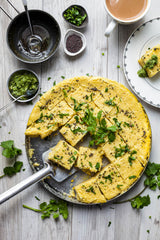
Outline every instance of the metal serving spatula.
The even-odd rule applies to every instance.
[[[40,170],[35,173],[31,176],[14,186],[5,192],[0,195],[0,204],[1,204],[17,194],[27,188],[33,184],[38,182],[44,178],[45,177],[49,175],[56,181],[59,182],[61,182],[65,180],[75,173],[76,171],[77,173],[77,169],[73,167],[71,170],[67,170],[61,167],[57,167],[53,172],[53,166],[51,166],[48,162],[48,155],[51,150],[48,150],[42,154],[42,159],[44,163],[44,167]]]

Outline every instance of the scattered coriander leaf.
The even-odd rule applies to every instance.
[[[109,221],[108,226],[109,228],[111,225],[111,221]]]
[[[150,199],[149,195],[145,196],[142,196],[144,197],[139,196],[132,200],[131,202],[131,206],[134,208],[138,209],[142,209],[144,207],[149,205],[150,203]]]
[[[61,76],[62,79],[65,79],[65,76]]]
[[[62,215],[65,220],[68,218],[68,210],[67,203],[65,201],[61,200],[57,200],[51,199],[48,204],[45,202],[44,202],[39,205],[39,209],[37,209],[30,207],[26,205],[23,205],[24,208],[37,212],[41,213],[42,214],[41,217],[43,221],[45,218],[49,218],[52,214],[54,220],[55,219],[56,219],[60,216],[58,215]]]
[[[48,81],[51,80],[51,77],[48,77]]]

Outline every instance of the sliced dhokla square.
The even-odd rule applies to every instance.
[[[138,160],[138,158],[137,154],[132,151],[131,153],[127,153],[121,157],[117,158],[115,162],[113,163],[119,172],[121,176],[127,185],[129,186],[139,178],[141,173],[142,173],[143,169],[144,169],[141,164]]]
[[[74,114],[74,112],[71,107],[69,107],[67,103],[64,101],[62,101],[58,103],[50,112],[52,115],[55,122],[60,126],[64,125],[65,123],[71,119]]]
[[[157,44],[157,45],[150,49],[146,51],[146,52],[138,61],[140,65],[144,68],[146,66],[145,70],[146,70],[148,77],[150,77],[150,78],[156,75],[160,70],[160,44]],[[147,61],[151,61],[152,62],[151,66],[147,66],[145,65],[149,62]],[[153,63],[154,61],[154,65]]]
[[[88,180],[74,187],[75,193],[76,191],[76,196],[78,200],[78,201],[86,203],[105,203],[106,201],[105,197],[102,194],[98,186],[97,181],[97,177],[93,177]]]
[[[76,161],[78,156],[78,151],[74,148],[71,146],[66,142],[62,140],[58,142],[58,143],[55,147],[51,148],[51,151],[48,156],[48,159],[52,161],[65,168],[66,169],[70,170],[73,165]]]
[[[78,115],[75,115],[67,124],[60,129],[60,132],[67,141],[73,146],[74,146],[80,141],[81,141],[86,134],[87,132],[87,126],[86,126],[83,124],[81,124],[82,120],[83,119],[80,119]]]
[[[121,193],[126,190],[127,186],[123,180],[115,166],[112,164],[108,164],[107,166],[102,169],[102,170],[98,175],[98,185],[101,191],[107,200],[111,199],[115,197]]]
[[[118,147],[122,145],[127,145],[124,142],[124,141],[116,131],[115,136],[115,140],[112,142],[109,141],[108,137],[105,138],[105,143],[101,144],[101,147],[104,153],[104,154],[108,160],[112,163],[116,160],[115,151],[116,148],[120,148]]]
[[[96,149],[85,147],[80,147],[79,149],[79,153],[77,161],[76,166],[77,167],[85,172],[89,174],[94,173],[95,173],[101,170],[102,163],[102,159],[103,153],[101,150],[102,149]]]
[[[33,123],[26,129],[25,134],[27,136],[33,137],[37,137],[40,136],[42,140],[43,139],[50,135],[50,134],[58,129],[58,124],[49,119],[45,120],[45,121],[41,118],[38,119],[40,120],[35,120],[37,121]]]

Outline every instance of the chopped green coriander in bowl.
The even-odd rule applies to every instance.
[[[16,101],[21,102],[27,102],[32,100],[37,96],[39,89],[39,87],[40,83],[37,75],[33,71],[26,69],[19,69],[21,70],[17,70],[11,74],[9,78],[7,83],[8,91],[9,95],[14,99],[26,94],[27,90],[33,91],[33,95],[32,95],[28,97],[26,96],[21,98]]]
[[[63,17],[65,21],[69,23],[71,25],[77,28],[82,28],[86,26],[88,22],[88,15],[86,11],[82,6],[78,5],[72,5],[66,9],[62,14]]]

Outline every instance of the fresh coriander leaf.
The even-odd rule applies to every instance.
[[[111,225],[111,221],[109,221],[108,226],[109,228]]]
[[[48,81],[51,80],[51,77],[48,77]]]
[[[65,76],[61,76],[62,79],[65,79]]]
[[[106,86],[105,91],[106,92],[108,92],[108,88]]]
[[[102,53],[102,56],[104,56],[104,53]]]
[[[117,68],[120,68],[120,65],[117,65]]]
[[[59,216],[61,214],[65,220],[68,218],[68,210],[67,203],[65,201],[61,200],[57,200],[57,201],[53,199],[51,199],[48,204],[45,202],[44,202],[39,205],[39,209],[37,209],[24,205],[23,206],[23,207],[36,212],[40,212],[42,214],[41,217],[43,219],[48,218],[52,215],[54,219],[57,219]]]
[[[144,197],[139,196],[132,200],[131,202],[131,206],[134,208],[138,209],[142,209],[144,207],[149,205],[150,203],[150,199],[149,195],[145,196],[142,196]]]
[[[54,81],[53,84],[54,87],[56,85],[56,81]]]

